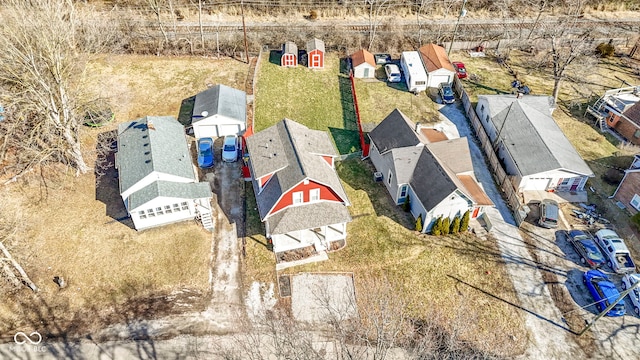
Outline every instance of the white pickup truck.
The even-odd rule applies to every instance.
[[[634,262],[626,245],[616,232],[608,229],[602,229],[595,233],[596,240],[603,252],[603,254],[607,260],[607,264],[615,273],[631,273],[636,271]]]

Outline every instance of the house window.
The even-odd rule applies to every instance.
[[[310,201],[312,202],[315,201],[319,201],[320,199],[320,189],[311,189],[309,192]]]
[[[570,180],[572,179],[568,178],[565,178],[563,179],[562,180],[562,181],[560,185],[564,186],[568,185]]]
[[[638,194],[634,194],[634,195],[631,201],[630,200],[631,207],[632,205],[635,209],[640,211],[640,197]]]
[[[172,213],[171,206],[169,205],[165,205],[164,208],[164,212],[168,214]]]
[[[156,210],[157,215],[163,215],[163,211],[162,207],[157,207]]]
[[[138,214],[140,219],[145,219],[148,217],[146,216],[144,211],[139,211]]]
[[[392,181],[392,177],[393,175],[391,171],[392,170],[389,170],[388,175],[388,176],[387,180],[389,185],[390,185]]]
[[[299,204],[303,203],[303,192],[293,192],[292,196],[293,200],[293,204]]]
[[[424,81],[416,81],[416,86],[424,85],[427,83]]]
[[[155,213],[154,213],[153,209],[148,209],[146,212],[148,217],[155,217]]]
[[[403,184],[400,190],[400,198],[405,198],[407,195],[408,190],[408,186],[405,184],[404,186]]]
[[[180,209],[180,205],[176,203],[174,204],[173,205],[173,210],[174,212],[178,212],[182,209]]]
[[[181,205],[182,210],[188,210],[188,203],[186,202],[182,202]]]
[[[640,138],[640,130],[636,130],[634,133],[634,138]]]

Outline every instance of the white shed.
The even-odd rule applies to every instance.
[[[437,87],[442,83],[452,83],[456,73],[454,68],[448,57],[444,48],[434,44],[428,44],[419,48],[420,56],[428,75],[428,87]]]
[[[235,134],[240,136],[246,129],[246,117],[247,101],[246,92],[223,85],[216,85],[196,95],[194,106],[191,118],[191,124],[196,138],[210,137],[212,138]]]
[[[355,78],[375,78],[376,63],[373,54],[364,49],[362,49],[351,55],[353,74]]]

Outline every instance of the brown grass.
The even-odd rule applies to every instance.
[[[122,206],[117,187],[107,188],[104,181],[100,186],[101,201],[97,200],[96,179],[91,173],[76,177],[50,165],[2,189],[2,197],[14,197],[20,205],[24,227],[10,243],[13,254],[23,265],[30,277],[41,289],[36,296],[26,290],[0,299],[0,336],[22,325],[42,321],[54,321],[61,326],[53,332],[82,332],[94,326],[112,321],[126,321],[123,317],[108,314],[125,314],[129,317],[152,317],[176,311],[168,296],[185,291],[196,296],[184,299],[192,306],[185,309],[197,310],[202,307],[209,292],[208,275],[212,235],[194,222],[185,222],[139,232],[107,215],[107,206]],[[88,65],[87,79],[96,95],[108,97],[116,115],[116,121],[102,128],[83,129],[85,159],[90,165],[94,164],[96,140],[99,134],[116,128],[118,123],[149,115],[177,115],[181,100],[205,89],[208,84],[222,83],[243,89],[248,66],[233,60],[213,60],[187,57],[163,58],[140,56],[111,55],[98,58]],[[54,276],[63,276],[69,285],[61,291],[53,281]]]

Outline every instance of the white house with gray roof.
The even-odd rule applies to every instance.
[[[476,111],[487,134],[513,183],[521,192],[530,191],[562,191],[579,192],[584,191],[584,187],[589,177],[594,177],[594,174],[563,133],[552,117],[553,107],[553,98],[549,96],[479,95]]]
[[[463,216],[468,210],[472,219],[482,214],[487,207],[494,206],[475,177],[467,138],[443,139],[433,142],[408,118],[397,108],[369,133],[371,143],[370,158],[377,171],[382,173],[384,183],[394,202],[399,206],[409,199],[410,211],[416,219],[420,218],[423,225],[423,232],[428,232],[438,217],[454,218]]]
[[[196,139],[207,137],[213,138],[229,135],[242,135],[246,129],[247,123],[247,97],[245,92],[225,85],[219,84],[199,93],[195,96],[195,100],[190,123],[185,126],[192,126]]]
[[[346,246],[347,224],[351,219],[347,208],[350,204],[333,165],[337,152],[327,133],[323,131],[313,130],[291,120],[285,119],[275,125],[257,133],[246,139],[253,185],[260,217],[265,226],[267,238],[271,239],[274,252],[279,253],[308,247],[318,253]]]
[[[183,126],[174,118],[169,116],[156,117],[149,116],[125,123],[119,125],[115,166],[118,171],[120,194],[137,231],[144,229],[181,221],[199,218],[206,229],[213,229],[211,200],[212,194],[209,184],[198,182],[197,173],[190,154]]]

